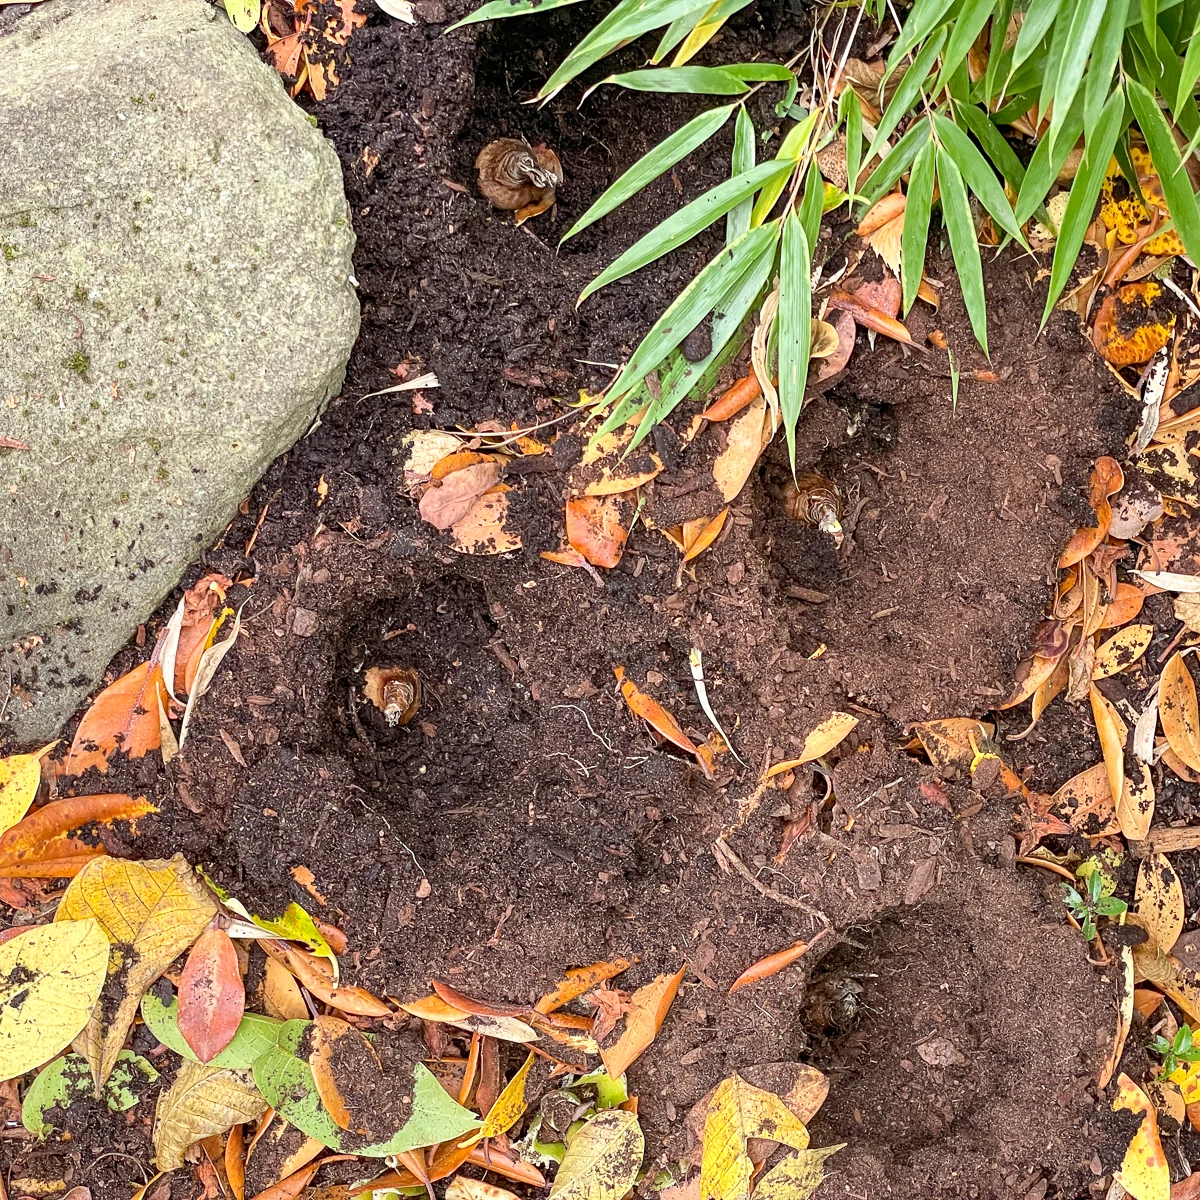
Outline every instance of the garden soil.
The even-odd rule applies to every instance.
[[[640,526],[604,584],[538,557],[561,542],[565,475],[582,443],[568,433],[515,479],[509,502],[525,548],[508,556],[463,556],[419,516],[400,475],[404,437],[413,430],[492,420],[528,428],[601,385],[661,310],[716,246],[714,232],[575,308],[579,289],[639,234],[727,173],[729,131],[560,251],[559,236],[624,168],[699,108],[700,102],[602,89],[579,107],[577,89],[538,109],[524,103],[599,11],[593,4],[443,35],[462,4],[417,0],[414,27],[374,12],[352,41],[352,60],[316,116],[340,154],[356,228],[362,331],[342,393],[310,434],[274,465],[184,584],[210,569],[250,576],[240,638],[199,708],[180,760],[123,762],[86,789],[146,792],[162,807],[129,848],[144,857],[182,852],[251,907],[300,901],[347,932],[346,976],[381,995],[412,1000],[437,976],[472,995],[526,1001],[543,993],[566,967],[625,954],[630,987],[690,964],[660,1037],[629,1073],[652,1156],[679,1154],[688,1109],[729,1072],[767,1061],[811,1060],[831,1075],[831,1096],[811,1127],[814,1145],[844,1142],[819,1197],[1093,1197],[1118,1163],[1130,1132],[1095,1086],[1116,1019],[1112,973],[1090,966],[1047,873],[1014,863],[1011,800],[937,782],[931,768],[903,750],[912,721],[987,713],[999,701],[1045,605],[1056,553],[1088,511],[1083,498],[1092,460],[1120,449],[1138,415],[1063,313],[1038,335],[1046,274],[1038,260],[1006,252],[988,266],[990,362],[973,342],[949,258],[934,254],[929,273],[943,286],[939,312],[918,303],[909,320],[916,342],[941,329],[963,373],[955,399],[947,355],[860,336],[849,369],[801,415],[797,460],[836,481],[847,497],[844,548],[788,519],[779,496],[787,462],[777,446],[736,502],[719,540],[683,572],[667,539]],[[142,1183],[152,1096],[124,1117],[71,1109],[74,1137],[9,1156],[10,1195],[49,1172],[106,1200]],[[477,194],[472,163],[480,147],[499,135],[549,143],[567,174],[556,209],[518,228]],[[653,742],[616,691],[617,665],[699,737],[707,731],[687,660],[701,648],[711,701],[746,765],[722,755],[716,781]],[[1089,722],[1067,715],[1004,751],[1045,792],[1100,757]],[[754,791],[764,761],[796,756],[807,732],[835,710],[859,717],[827,788],[801,771],[787,790]],[[741,58],[788,58],[806,35],[803,15],[760,4],[743,11],[726,36]],[[415,667],[424,685],[420,712],[392,729],[362,699],[369,666]],[[706,515],[690,448],[667,433],[661,495],[683,517]],[[798,965],[729,997],[729,984],[757,958],[817,933],[821,912],[834,928]],[[437,373],[440,388],[380,395],[401,367]],[[728,829],[747,876],[719,866],[712,843]],[[787,818],[818,814],[781,862],[777,857]],[[822,253],[843,256],[849,226],[833,226]],[[751,102],[760,130],[774,122],[767,94]],[[322,903],[294,882],[295,867],[311,870]],[[111,667],[113,678],[145,654],[132,644]],[[179,1172],[168,1194],[192,1197],[196,1184]],[[1000,734],[1018,732],[1025,718],[1004,714]],[[177,596],[143,634],[149,645]]]

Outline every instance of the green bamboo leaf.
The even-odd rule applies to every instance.
[[[857,182],[862,160],[862,111],[860,99],[852,87],[847,87],[839,99],[839,123],[844,120],[846,133],[847,190],[851,198],[855,196],[857,189]]]
[[[659,44],[649,61],[651,65],[657,65],[696,28],[714,16],[714,11],[720,6],[716,4],[709,4],[686,14],[678,18],[670,24],[660,40]]]
[[[741,174],[755,166],[755,128],[744,105],[739,107],[736,123],[731,168],[731,178]],[[730,210],[726,219],[726,245],[730,244],[750,227],[753,198],[747,197]]]
[[[992,15],[996,4],[996,0],[966,0],[956,17],[943,54],[938,80],[933,89],[934,93],[939,92],[965,59],[970,48]]]
[[[1169,126],[1153,95],[1137,82],[1130,79],[1127,84],[1128,98],[1147,145],[1154,167],[1158,173],[1171,218],[1189,256],[1195,261],[1200,261],[1200,211],[1189,177]]]
[[[811,348],[811,266],[810,249],[799,215],[793,210],[785,219],[780,260],[779,306],[775,326],[778,332],[779,390],[780,407],[793,473],[796,467],[796,426],[803,403]]]
[[[820,110],[815,110],[791,128],[781,144],[776,156],[776,161],[789,162],[793,168],[798,164],[808,147],[820,115]],[[761,225],[766,219],[788,183],[791,172],[776,176],[770,183],[765,184],[753,208],[751,220],[751,226]]]
[[[1001,76],[1002,61],[1006,58],[1004,44],[1013,8],[1013,0],[1000,0],[992,23],[988,65],[984,81],[983,99],[986,108],[990,108],[993,100],[998,98],[997,93],[996,82]],[[1008,75],[1011,65],[1011,51],[1007,56],[1007,62],[1003,63],[1004,77]]]
[[[903,288],[903,310],[906,315],[914,302],[922,279],[930,221],[935,174],[935,143],[928,139],[917,155],[912,169],[905,207],[901,249],[901,277]]]
[[[937,135],[946,151],[954,161],[970,189],[1005,233],[1027,248],[1025,240],[1007,197],[993,171],[974,144],[964,132],[940,114],[935,114],[934,119]]]
[[[684,66],[676,68],[653,68],[611,75],[594,84],[585,91],[581,100],[585,100],[598,88],[606,84],[614,84],[631,90],[672,94],[741,95],[749,90],[748,85],[726,69],[700,66]]]
[[[778,222],[771,223],[748,231],[731,246],[723,248],[683,290],[667,308],[639,345],[615,382],[609,394],[610,401],[617,402],[633,389],[708,315],[731,284],[742,276],[766,246],[773,245],[778,235]]]
[[[539,91],[536,98],[543,101],[549,100],[578,75],[620,46],[641,36],[648,31],[670,23],[690,12],[696,12],[695,0],[622,0],[571,51]]]
[[[733,282],[714,307],[711,330],[711,350],[700,362],[692,363],[679,356],[678,369],[669,371],[661,381],[661,396],[656,400],[652,400],[630,444],[629,451],[635,449],[656,423],[664,420],[688,395],[703,394],[714,384],[718,370],[736,354],[745,343],[743,330],[746,319],[759,302],[776,261],[778,246],[775,237],[765,241],[761,250],[738,279]],[[632,412],[610,426],[616,429]]]
[[[1164,47],[1165,53],[1159,54],[1152,51],[1147,42],[1144,31],[1139,23],[1131,27],[1127,26],[1128,40],[1134,51],[1135,75],[1152,94],[1156,91],[1164,97],[1177,96],[1181,77],[1181,61],[1177,55]],[[1192,138],[1200,127],[1200,112],[1194,99],[1188,97],[1174,114],[1176,124],[1187,138]]]
[[[1073,5],[1087,2],[1087,0],[1064,0],[1064,4],[1054,25],[1048,50],[1043,65],[1038,107],[1040,113],[1048,113],[1060,74],[1060,69],[1067,50],[1067,35],[1070,24],[1069,15]]]
[[[1025,115],[1038,101],[1038,93],[1033,91],[1019,91],[1014,93],[1002,107],[991,114],[991,118],[997,126],[1008,124]]]
[[[1151,53],[1157,56],[1157,7],[1156,0],[1140,0],[1140,10],[1142,29]]]
[[[785,161],[769,160],[715,187],[677,211],[640,239],[584,288],[577,305],[599,289],[637,270],[688,241],[770,180],[791,173],[795,164]]]
[[[887,69],[889,74],[899,66],[902,60],[915,46],[924,41],[949,12],[955,0],[916,0],[905,20],[888,60]]]
[[[1065,286],[1076,262],[1099,195],[1101,186],[1119,134],[1124,126],[1126,96],[1119,87],[1108,99],[1095,126],[1086,141],[1083,155],[1060,226],[1052,266],[1048,295],[1041,323],[1043,328]]]
[[[1091,60],[1084,84],[1084,95],[1083,125],[1089,129],[1093,128],[1112,88],[1114,74],[1119,57],[1130,0],[1111,0],[1107,5],[1093,49]]]
[[[736,63],[722,68],[743,81],[756,82],[793,82],[796,77],[792,70],[781,64],[767,63]]]
[[[1198,14],[1196,22],[1191,31],[1177,89],[1171,107],[1173,113],[1177,113],[1193,95],[1197,83],[1200,78],[1200,14]]]
[[[708,110],[698,115],[643,156],[618,178],[588,209],[572,226],[561,240],[560,244],[612,211],[668,170],[721,129],[738,105],[729,105]]]
[[[464,18],[447,27],[444,32],[448,33],[463,26],[479,22],[527,14],[536,11],[540,13],[579,2],[579,0],[490,0]]]
[[[929,135],[929,121],[918,121],[911,126],[876,167],[863,185],[862,198],[865,208],[869,208],[882,194],[890,189],[912,162]]]
[[[1108,7],[1108,0],[1077,0],[1068,28],[1064,49],[1053,94],[1053,116],[1048,136],[1054,141],[1059,136],[1084,75],[1084,71],[1096,40],[1102,20]]]
[[[806,244],[811,248],[816,246],[819,235],[821,220],[824,209],[824,181],[814,158],[810,163],[805,182],[803,196],[799,209],[799,218],[804,232]]]
[[[1062,0],[1031,0],[1020,29],[1014,49],[1013,60],[1013,70],[1019,67],[1032,55],[1054,23],[1062,4]]]
[[[978,140],[995,166],[1013,189],[1019,191],[1024,180],[1026,171],[1010,145],[984,111],[973,104],[955,104],[954,109],[957,118]]]
[[[1083,127],[1084,101],[1078,95],[1063,127],[1063,133],[1054,146],[1046,136],[1040,140],[1028,165],[1017,199],[1014,220],[1022,226],[1042,205],[1065,162],[1071,148],[1078,139]]]
[[[943,219],[947,230],[966,309],[975,335],[983,350],[987,354],[986,302],[979,245],[963,177],[953,157],[942,147],[937,152],[937,175],[941,193]]]
[[[884,113],[866,156],[868,162],[895,129],[901,119],[909,115],[921,89],[928,79],[947,36],[947,29],[943,25],[926,41],[902,79]]]

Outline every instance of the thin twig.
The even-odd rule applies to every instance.
[[[719,838],[713,844],[714,853],[719,865],[730,867],[746,881],[764,896],[781,904],[804,912],[828,926],[832,926],[832,922],[822,910],[794,897],[790,897],[763,883],[751,872],[723,839]]]

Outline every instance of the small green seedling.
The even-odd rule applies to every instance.
[[[1159,1035],[1149,1045],[1149,1050],[1163,1058],[1163,1066],[1158,1078],[1168,1078],[1177,1070],[1181,1063],[1188,1063],[1200,1061],[1200,1047],[1193,1043],[1193,1031],[1187,1023],[1180,1026],[1171,1040]]]
[[[1097,935],[1096,917],[1102,916],[1110,918],[1124,916],[1128,909],[1126,902],[1109,893],[1102,872],[1096,871],[1088,876],[1082,892],[1067,884],[1062,885],[1062,897],[1072,915],[1079,923],[1085,939],[1090,943]]]

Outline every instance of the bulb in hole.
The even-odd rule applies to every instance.
[[[789,518],[810,528],[816,528],[832,537],[836,546],[841,547],[844,535],[840,519],[842,512],[842,499],[840,491],[833,482],[814,472],[806,472],[787,482],[784,497],[786,512]]]
[[[376,667],[368,668],[364,677],[364,693],[367,700],[383,714],[389,726],[406,725],[418,710],[421,698],[421,684],[417,671],[410,667]]]

